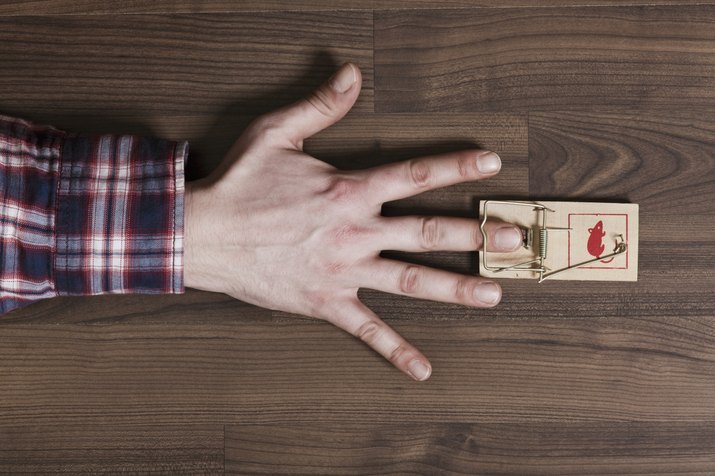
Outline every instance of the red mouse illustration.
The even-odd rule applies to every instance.
[[[593,228],[589,228],[588,231],[590,235],[587,244],[587,249],[590,254],[595,257],[599,257],[604,253],[605,246],[602,242],[602,238],[607,234],[603,230],[603,223],[599,220]]]
[[[607,234],[603,230],[603,224],[600,219],[593,228],[589,228],[588,231],[590,235],[587,244],[587,249],[590,254],[595,257],[600,257],[604,252],[605,246],[602,242],[602,238]],[[613,260],[613,257],[608,260],[602,260],[602,262],[607,263]]]

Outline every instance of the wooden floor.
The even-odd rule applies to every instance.
[[[345,121],[308,141],[306,150],[339,167],[355,168],[477,144],[500,153],[504,171],[492,181],[455,186],[389,205],[384,213],[430,212],[474,217],[476,200],[489,197],[623,200],[640,204],[640,270],[638,283],[504,282],[504,303],[492,310],[479,310],[361,290],[364,301],[430,357],[435,371],[427,383],[412,382],[362,343],[327,323],[257,308],[220,295],[190,290],[183,296],[108,296],[49,300],[0,318],[0,473],[253,474],[715,474],[715,2],[576,0],[445,1],[191,1],[17,0],[0,4],[0,112],[76,131],[139,133],[191,141],[190,175],[207,174],[251,118],[302,96],[348,59],[362,66],[364,92]],[[473,274],[475,253],[434,253],[399,257]]]

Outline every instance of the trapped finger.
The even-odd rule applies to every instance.
[[[385,217],[381,220],[380,231],[377,238],[380,250],[396,250],[412,252],[439,251],[474,251],[483,249],[483,237],[480,227],[480,222],[476,219],[436,216],[407,216],[403,217]],[[522,231],[516,225],[491,221],[486,223],[485,228],[487,234],[489,251],[502,252],[514,251],[523,245]]]

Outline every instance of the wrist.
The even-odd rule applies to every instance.
[[[195,217],[194,212],[194,183],[185,183],[184,202],[184,255],[183,259],[184,267],[184,287],[196,287],[195,278],[195,245],[194,221]]]
[[[206,257],[210,254],[207,248],[211,246],[211,228],[216,226],[217,217],[211,217],[211,211],[212,197],[210,185],[206,178],[185,184],[184,209],[184,286],[202,290],[217,291],[214,267],[209,266],[211,260]]]

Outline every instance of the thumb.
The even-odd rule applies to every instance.
[[[355,102],[360,92],[361,84],[361,74],[359,68],[351,63],[345,63],[325,82],[307,97],[289,106],[276,114],[281,118],[282,128],[294,144],[302,145],[302,141],[335,123],[345,116]]]

